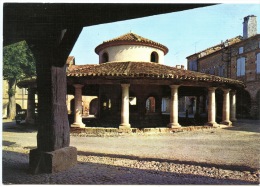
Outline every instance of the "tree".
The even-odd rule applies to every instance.
[[[3,49],[3,76],[4,80],[7,80],[8,84],[8,97],[9,95],[8,109],[9,113],[8,114],[8,119],[14,119],[14,118],[16,114],[16,105],[15,94],[17,83],[17,82],[30,77],[36,76],[36,65],[34,57],[27,44],[24,40],[20,42],[6,46]]]

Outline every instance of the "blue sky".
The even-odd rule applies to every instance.
[[[243,36],[243,18],[249,15],[253,15],[257,16],[258,26],[258,34],[260,27],[260,4],[221,4],[212,6],[177,12],[123,21],[87,27],[83,29],[70,55],[75,57],[76,63],[77,65],[88,64],[98,64],[98,56],[94,51],[95,47],[105,41],[122,35],[131,31],[144,37],[160,43],[168,47],[170,52],[165,56],[165,60],[164,64],[169,66],[182,65],[186,66],[187,62],[186,57],[207,48],[220,43],[225,40],[239,35]]]

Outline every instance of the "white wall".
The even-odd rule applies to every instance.
[[[164,62],[164,55],[163,51],[156,48],[148,47],[149,46],[131,45],[120,45],[118,46],[114,46],[108,47],[100,51],[99,56],[99,63],[103,62],[102,61],[102,56],[104,52],[107,52],[109,57],[109,62],[114,61],[135,61],[146,62],[150,62],[151,54],[153,52],[157,52],[158,56],[158,62],[159,64],[163,64]]]

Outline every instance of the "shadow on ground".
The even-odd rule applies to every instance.
[[[213,163],[198,162],[190,161],[184,161],[168,159],[154,158],[147,158],[136,156],[123,155],[115,154],[108,154],[92,152],[82,151],[78,151],[78,155],[87,156],[109,157],[112,158],[120,158],[133,160],[142,161],[147,161],[164,162],[176,164],[192,165],[196,166],[205,167],[213,167],[225,170],[244,171],[249,171],[254,172],[259,168],[253,168],[248,166],[234,165],[217,164]]]
[[[20,133],[29,132],[37,132],[38,129],[37,126],[33,125],[29,125],[25,123],[17,124],[14,123],[16,122],[4,122],[3,125],[2,131],[5,132],[18,132],[16,133],[22,132]]]
[[[43,174],[33,175],[28,172],[29,162],[28,155],[20,153],[9,151],[3,151],[3,159],[2,163],[3,171],[3,184],[134,184],[155,184],[159,185],[168,184],[168,185],[175,184],[245,184],[258,184],[253,182],[226,178],[227,179],[219,179],[205,176],[189,174],[183,174],[171,172],[166,172],[151,170],[140,169],[108,165],[104,164],[100,164],[85,162],[78,162],[78,164],[70,169],[62,172],[51,174]],[[80,154],[90,154],[81,152]]]
[[[248,132],[260,133],[260,120],[238,120],[238,121],[233,123],[231,127],[225,128],[225,130],[241,131]]]

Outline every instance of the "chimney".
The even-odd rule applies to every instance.
[[[249,15],[249,16],[244,17],[243,28],[243,39],[246,39],[253,36],[257,34],[257,17],[253,15]]]

